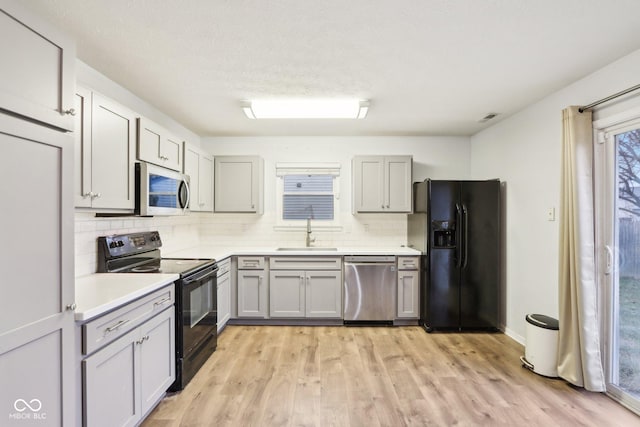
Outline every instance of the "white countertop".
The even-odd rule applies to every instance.
[[[76,305],[75,320],[85,322],[154,291],[178,279],[178,274],[170,274],[150,273],[146,274],[128,273],[98,273],[76,278]],[[414,249],[405,247],[355,248],[338,248],[334,250],[304,249],[283,251],[273,247],[267,248],[252,247],[234,248],[223,248],[207,245],[203,245],[172,252],[163,252],[162,256],[166,258],[205,258],[220,261],[231,256],[253,255],[276,256],[333,256],[356,255],[378,255],[417,256],[422,253]]]
[[[75,285],[76,305],[75,320],[84,322],[96,317],[172,283],[180,277],[176,274],[159,274],[153,273],[149,274],[127,273],[99,273],[76,278]]]
[[[301,250],[279,250],[273,247],[253,247],[231,248],[224,248],[208,245],[203,245],[172,252],[163,252],[161,256],[169,258],[212,258],[218,261],[222,260],[231,256],[254,255],[275,256],[318,256],[316,255],[325,256],[332,255],[336,256],[353,255],[384,255],[407,256],[417,256],[421,255],[421,251],[406,247],[378,247],[374,248],[366,247],[353,248],[339,247],[334,250],[322,250],[317,247],[311,249],[299,248]]]

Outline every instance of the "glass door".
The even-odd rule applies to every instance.
[[[605,368],[607,376],[607,393],[635,411],[640,413],[640,119],[624,123],[605,129],[597,135],[599,142],[596,146],[596,186],[598,246],[600,255],[599,275],[604,305],[604,318]]]

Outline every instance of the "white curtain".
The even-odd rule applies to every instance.
[[[577,107],[568,107],[563,112],[563,145],[560,232],[558,375],[574,385],[580,386],[592,391],[605,391],[605,385],[600,348],[598,309],[595,269],[595,244],[593,192],[593,164],[592,121],[591,112],[580,113]]]

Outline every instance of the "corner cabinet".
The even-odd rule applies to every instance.
[[[204,152],[194,145],[184,142],[184,164],[183,173],[190,176],[190,201],[189,206],[191,211],[213,212],[213,175],[214,161],[212,156]]]
[[[138,118],[138,159],[170,169],[181,172],[183,168],[182,140],[161,126],[145,118]]]
[[[53,127],[65,130],[73,130],[74,122],[73,92],[75,84],[75,44],[70,38],[60,33],[48,23],[24,10],[19,1],[1,0],[0,5],[0,44],[0,56],[3,60],[2,67],[2,79],[0,79],[0,105],[2,109]]]
[[[353,213],[370,213],[374,212],[393,213],[407,213],[412,211],[412,156],[355,156],[352,161]]]
[[[134,161],[136,142],[136,113],[98,93],[82,87],[77,86],[75,98],[76,123],[75,142],[75,176],[74,199],[76,207],[112,210],[133,210],[135,206],[135,188]]]
[[[0,0],[0,53],[2,57],[0,88],[0,195],[2,201],[2,220],[0,224],[0,234],[11,246],[11,250],[3,250],[0,268],[2,272],[2,297],[0,301],[0,376],[1,425],[31,425],[66,426],[75,425],[76,389],[74,311],[73,151],[73,136],[59,129],[72,130],[74,125],[71,114],[64,113],[73,108],[75,49],[72,41],[33,15],[26,12],[19,1]],[[36,245],[32,236],[38,236]]]
[[[264,160],[257,156],[215,156],[214,203],[215,212],[256,213],[263,214]]]

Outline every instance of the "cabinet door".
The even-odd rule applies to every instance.
[[[224,156],[215,158],[214,205],[216,212],[257,212],[261,213],[261,191],[262,175],[261,159],[254,156]]]
[[[91,186],[94,193],[92,207],[97,208],[122,209],[134,209],[135,205],[134,171],[135,141],[135,126],[136,120],[135,113],[103,96],[94,92],[92,96],[92,158],[91,167],[92,171]]]
[[[145,118],[138,118],[138,159],[177,171],[182,171],[183,164],[182,149],[182,141],[178,138],[172,135],[165,129],[159,125]]]
[[[397,318],[419,318],[419,288],[420,290],[419,279],[420,275],[418,270],[412,270],[410,271],[400,271],[398,274],[398,280],[397,284],[398,288],[397,292]]]
[[[189,185],[190,191],[190,200],[189,207],[191,211],[199,211],[200,209],[199,173],[200,161],[200,153],[198,149],[190,144],[186,143],[184,145],[184,154],[183,173],[190,177]]]
[[[352,195],[354,212],[381,212],[385,210],[384,189],[384,179],[385,175],[384,160],[383,156],[358,156],[353,159],[352,165],[353,193]]]
[[[307,271],[305,279],[306,283],[306,317],[327,318],[342,318],[342,284],[340,271]]]
[[[385,203],[384,212],[411,212],[412,208],[412,158],[409,156],[387,156],[385,159]]]
[[[92,198],[91,181],[91,161],[92,157],[91,144],[91,121],[92,96],[90,90],[80,87],[76,87],[75,102],[74,109],[75,107],[74,156],[75,175],[74,188],[74,201],[76,207],[91,207]]]
[[[3,200],[0,233],[7,242],[11,242],[11,250],[4,250],[0,259],[2,296],[0,300],[0,399],[4,411],[0,424],[7,425],[15,420],[17,424],[23,424],[21,419],[8,417],[28,414],[34,419],[46,420],[41,424],[65,426],[74,424],[75,354],[74,322],[73,311],[66,309],[74,300],[73,237],[73,140],[71,135],[0,114],[0,183],[0,200]],[[19,412],[14,404],[20,406],[25,401],[31,406]],[[38,245],[32,244],[34,235],[38,240]]]
[[[213,181],[214,161],[212,156],[201,154],[199,161],[199,207],[201,211],[212,212],[214,208],[213,195]]]
[[[265,280],[265,274],[264,270],[239,270],[238,273],[237,295],[238,303],[238,317],[257,317],[262,318],[266,317],[268,291],[267,287],[268,285]]]
[[[137,346],[141,345],[139,341],[139,329],[135,329],[83,361],[82,362],[84,414],[84,425],[94,427],[105,427],[134,426],[141,419],[141,410],[137,387],[140,382],[140,373],[136,359],[138,357]]]
[[[182,171],[183,164],[182,149],[182,139],[168,133],[163,136],[161,146],[161,156],[164,161],[161,165],[167,168],[178,171]]]
[[[305,295],[305,271],[271,271],[269,283],[270,307],[270,317],[282,317],[286,318],[297,317],[304,317],[306,300]]]
[[[231,286],[230,273],[227,273],[218,279],[217,286],[218,291],[217,298],[217,306],[218,312],[217,329],[218,333],[222,330],[231,316]]]
[[[190,178],[190,191],[191,196],[190,207],[191,211],[203,211],[213,212],[213,157],[205,154],[200,149],[185,142],[184,145],[184,155],[183,170]]]
[[[2,79],[0,79],[0,105],[6,110],[61,129],[73,130],[73,88],[75,84],[75,45],[73,41],[60,33],[48,23],[23,9],[19,2],[1,0],[0,5],[0,56],[2,60]]]
[[[173,306],[140,326],[140,338],[141,344],[137,347],[140,354],[139,362],[140,380],[141,413],[143,415],[147,413],[175,380],[175,321],[174,308]]]

